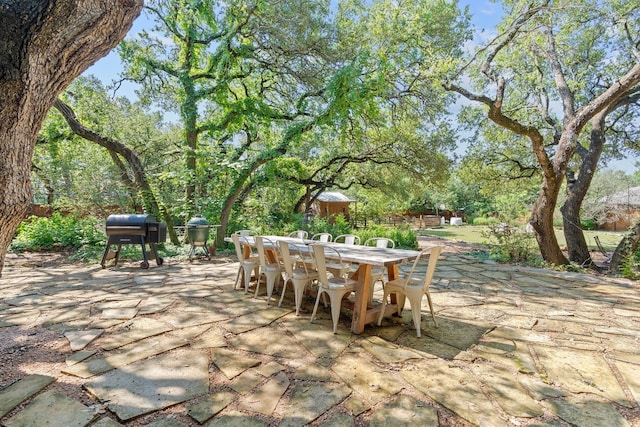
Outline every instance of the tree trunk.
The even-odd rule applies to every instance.
[[[534,229],[538,245],[541,255],[545,261],[558,265],[563,265],[568,263],[567,259],[560,248],[555,233],[553,225],[553,217],[557,195],[557,189],[552,188],[548,190],[542,190],[532,208],[530,223]]]
[[[54,106],[63,116],[74,133],[79,136],[87,140],[95,143],[105,148],[109,151],[118,167],[123,171],[123,181],[135,191],[140,196],[147,212],[158,218],[164,218],[172,243],[176,244],[180,243],[175,230],[172,216],[167,212],[166,208],[160,206],[150,185],[147,180],[143,165],[136,152],[120,142],[99,134],[87,128],[78,121],[77,117],[71,107],[60,100],[56,100]],[[133,176],[133,180],[131,180],[124,165],[120,160],[118,156],[122,156],[126,161],[130,169]]]
[[[578,145],[576,152],[581,159],[578,175],[574,180],[570,175],[567,180],[566,199],[561,209],[563,216],[564,233],[568,248],[569,260],[585,267],[597,268],[592,260],[583,231],[581,227],[580,210],[585,196],[589,188],[603,150],[605,140],[604,131],[605,119],[610,109],[606,109],[596,115],[592,120],[592,128],[590,134],[590,142],[588,150]]]
[[[7,249],[19,224],[27,213],[32,199],[30,179],[31,160],[38,132],[47,113],[61,91],[96,60],[104,56],[122,40],[143,7],[143,0],[116,0],[108,2],[100,0],[46,0],[12,1],[3,0],[0,4],[0,113],[0,274],[2,270]]]
[[[225,238],[229,219],[234,205],[239,198],[243,191],[244,183],[248,180],[251,173],[264,163],[264,161],[256,161],[251,167],[244,171],[240,177],[236,181],[234,186],[230,190],[225,198],[222,210],[220,216],[220,227],[218,227],[216,241],[218,246],[222,246]]]
[[[628,234],[624,236],[624,237],[618,245],[612,257],[609,267],[609,274],[616,274],[620,273],[622,262],[632,256],[637,251],[640,244],[640,221],[633,226]]]

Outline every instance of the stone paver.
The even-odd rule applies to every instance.
[[[241,398],[239,402],[239,408],[247,411],[256,412],[267,416],[272,414],[281,398],[291,383],[285,373],[282,372],[277,374],[272,378],[267,381],[264,385],[251,394]]]
[[[343,385],[336,383],[313,384],[311,383],[299,383],[293,386],[287,409],[286,407],[280,427],[288,426],[293,427],[307,424],[313,421],[327,411],[346,398],[350,394],[350,390]]]
[[[22,427],[43,425],[77,427],[82,427],[87,425],[97,416],[88,407],[77,401],[69,398],[57,391],[47,391],[37,396],[23,411],[3,422],[3,426],[10,427]]]
[[[68,331],[64,333],[65,337],[69,340],[70,344],[71,350],[76,351],[84,349],[87,345],[100,336],[105,330],[99,329],[92,329],[94,330],[72,331]]]
[[[200,423],[204,423],[205,422],[214,416],[235,400],[236,396],[232,393],[227,391],[220,391],[222,392],[212,394],[202,401],[190,406],[187,413],[193,418]]]
[[[179,350],[174,353],[167,353],[142,361],[120,367],[100,376],[93,378],[85,383],[85,388],[103,402],[109,402],[108,407],[122,420],[127,420],[157,410],[204,395],[208,392],[208,357],[202,351],[188,350]]]
[[[403,426],[438,426],[438,416],[436,408],[426,403],[407,396],[400,396],[390,402],[379,410],[375,411],[370,420],[370,427]]]
[[[25,400],[55,381],[55,378],[48,376],[35,374],[28,376],[11,385],[0,391],[0,418]]]
[[[360,337],[349,333],[349,310],[342,312],[337,335],[332,334],[330,310],[320,306],[316,322],[308,322],[314,299],[305,295],[300,317],[292,311],[292,295],[288,294],[282,308],[233,288],[238,266],[232,259],[184,263],[170,262],[142,271],[136,263],[124,263],[115,268],[70,265],[44,269],[6,264],[0,284],[0,333],[23,329],[20,343],[0,339],[0,353],[5,357],[30,351],[38,362],[38,347],[30,345],[31,328],[46,328],[59,338],[59,361],[41,360],[41,365],[0,366],[0,425],[15,427],[44,424],[54,414],[57,425],[250,426],[294,426],[308,424],[328,426],[375,425],[438,425],[438,411],[444,408],[457,423],[484,426],[640,426],[640,284],[627,280],[482,262],[465,255],[444,254],[439,262],[431,292],[439,324],[436,329],[424,300],[421,338],[416,338],[409,304],[401,317],[386,318],[381,327],[370,325]],[[66,395],[71,386],[86,394],[81,402]]]

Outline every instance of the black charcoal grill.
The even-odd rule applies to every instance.
[[[118,262],[122,244],[140,244],[142,249],[143,260],[140,265],[141,268],[149,268],[149,262],[147,257],[146,246],[148,244],[156,261],[157,265],[162,265],[163,259],[158,256],[157,248],[157,244],[166,241],[166,223],[157,222],[154,216],[147,214],[118,214],[109,216],[106,221],[106,233],[108,240],[104,255],[101,262],[102,268],[105,268],[105,263],[110,259],[115,259],[114,267]],[[113,250],[116,245],[117,249]]]

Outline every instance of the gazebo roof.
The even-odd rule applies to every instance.
[[[356,200],[351,199],[343,194],[339,192],[334,192],[326,191],[319,194],[317,198],[318,201],[327,202],[355,202]]]
[[[640,186],[636,187],[632,187],[602,198],[599,200],[600,202],[610,206],[621,206],[640,207]]]

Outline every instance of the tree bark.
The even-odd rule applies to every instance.
[[[0,275],[2,270],[7,249],[19,224],[27,214],[32,198],[30,179],[31,160],[38,132],[47,112],[55,101],[59,93],[96,60],[104,56],[122,40],[143,7],[143,0],[32,0],[28,1],[12,0],[0,0],[0,107]]]
[[[628,234],[624,236],[620,243],[618,245],[612,257],[609,267],[609,274],[616,274],[620,273],[623,261],[632,256],[637,251],[640,244],[640,221],[633,226]]]
[[[592,120],[592,128],[590,134],[590,142],[588,150],[579,146],[576,151],[581,160],[578,176],[573,178],[570,173],[567,180],[566,199],[561,209],[563,220],[563,227],[568,249],[569,260],[582,266],[596,268],[598,267],[593,263],[581,225],[580,210],[585,196],[589,188],[603,150],[605,141],[604,130],[605,122],[609,109],[599,112]]]

